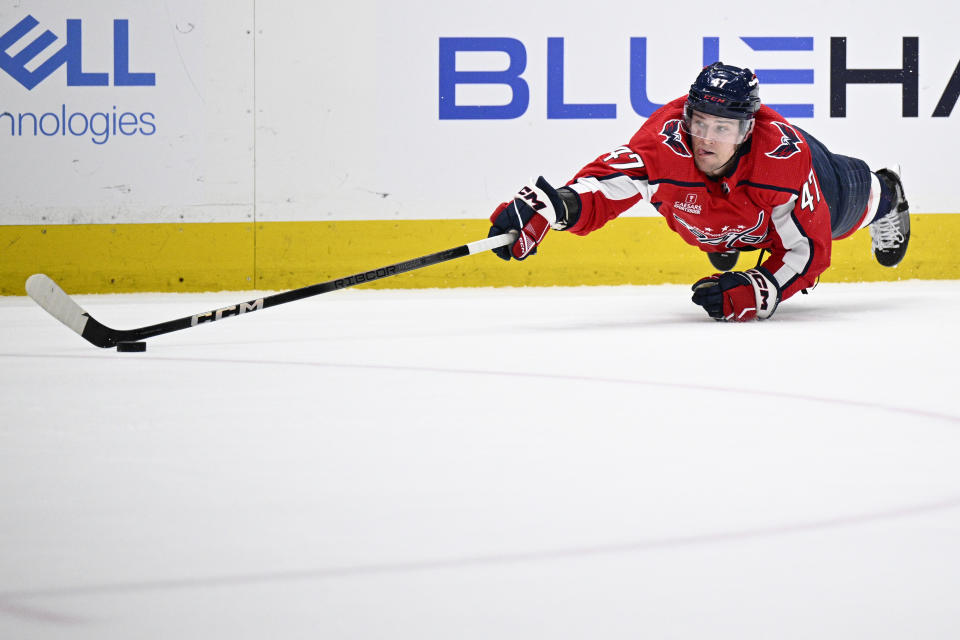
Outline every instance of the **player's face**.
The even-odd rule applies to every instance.
[[[691,141],[695,164],[702,171],[712,177],[719,176],[736,152],[739,145],[745,137],[741,129],[741,121],[711,115],[692,111],[686,124]]]

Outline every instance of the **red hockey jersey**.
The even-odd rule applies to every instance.
[[[580,219],[568,230],[581,236],[590,233],[644,199],[659,211],[669,226],[688,243],[708,252],[721,252],[733,249],[766,249],[771,253],[763,263],[781,288],[782,300],[813,284],[830,263],[831,235],[830,213],[813,169],[811,154],[802,133],[766,105],[757,112],[755,128],[726,175],[713,180],[697,168],[682,126],[685,96],[672,101],[651,115],[626,146],[617,148],[583,168],[567,186],[578,193],[582,204]]]

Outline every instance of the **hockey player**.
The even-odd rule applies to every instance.
[[[513,229],[521,232],[514,245],[493,250],[500,258],[521,260],[534,253],[550,228],[586,236],[643,199],[650,203],[685,241],[707,252],[713,266],[722,271],[694,282],[692,300],[716,320],[735,321],[770,318],[780,302],[813,285],[830,263],[831,243],[869,225],[874,256],[882,266],[895,267],[905,256],[910,234],[909,210],[897,168],[871,171],[863,160],[832,153],[822,143],[760,102],[758,80],[752,71],[718,62],[702,69],[686,96],[674,100],[653,113],[627,144],[603,155],[585,167],[565,186],[555,189],[542,177],[523,187],[511,202],[502,203],[491,216],[490,236]],[[731,272],[740,251],[763,250],[757,268]]]

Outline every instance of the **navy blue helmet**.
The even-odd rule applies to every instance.
[[[686,105],[690,109],[720,117],[741,120],[751,120],[760,107],[759,84],[755,74],[749,69],[716,62],[703,69],[690,88]]]

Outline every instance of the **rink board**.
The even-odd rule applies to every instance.
[[[375,221],[80,225],[0,225],[0,295],[24,295],[23,283],[31,273],[46,272],[71,293],[180,292],[257,289],[282,290],[333,279],[461,245],[486,236],[487,225],[483,220]],[[521,264],[502,262],[490,254],[459,259],[363,286],[378,288],[656,284],[692,282],[712,269],[702,253],[682,242],[659,218],[624,218],[584,238],[553,231],[535,256]],[[867,230],[834,244],[833,263],[821,280],[839,282],[915,279],[960,279],[953,248],[960,246],[960,215],[954,214],[914,215],[911,245],[905,261],[895,270],[878,266],[870,253]],[[756,254],[744,254],[739,267],[753,266]]]
[[[903,266],[890,272],[873,264],[865,238],[844,241],[825,280],[858,280],[960,278],[953,256],[960,204],[942,141],[956,139],[960,80],[955,28],[933,0],[914,2],[910,11],[880,25],[861,19],[874,9],[870,2],[769,3],[758,13],[753,3],[727,3],[727,13],[751,12],[751,22],[716,20],[714,3],[698,0],[687,6],[683,29],[665,29],[642,3],[600,3],[587,11],[575,0],[525,4],[501,0],[479,3],[369,1],[343,4],[333,13],[325,3],[282,3],[203,0],[61,2],[22,0],[0,6],[4,63],[0,69],[0,174],[0,295],[22,295],[25,277],[45,270],[72,292],[194,291],[287,288],[356,273],[473,241],[486,235],[484,216],[533,176],[564,185],[579,169],[625,144],[660,105],[685,94],[701,67],[718,59],[757,71],[762,101],[839,153],[864,159],[872,168],[900,164],[914,212],[939,216],[917,217],[914,243]],[[379,287],[420,287],[691,282],[710,270],[704,257],[670,233],[650,205],[641,202],[604,230],[583,239],[555,233],[527,265],[503,264],[490,255],[462,259],[383,281]]]

